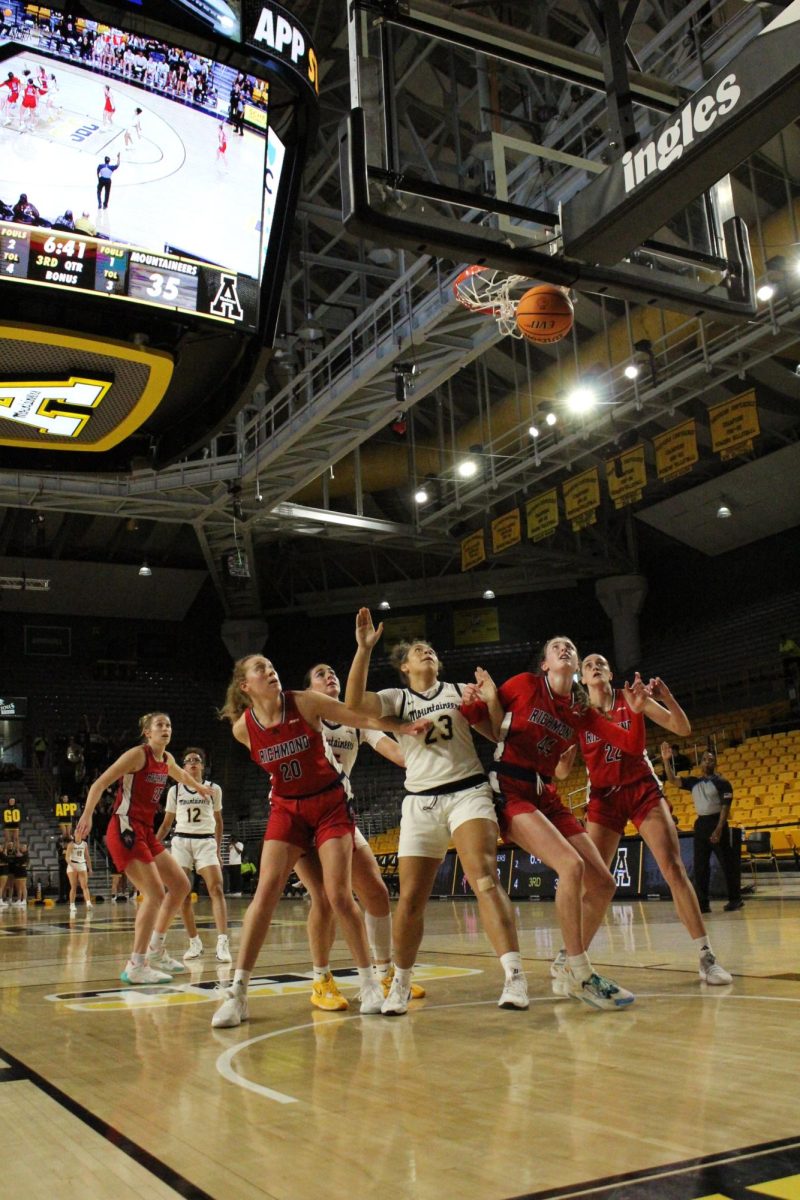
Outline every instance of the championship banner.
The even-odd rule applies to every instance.
[[[461,546],[461,570],[466,571],[486,561],[485,535],[483,530],[479,530],[462,539]]]
[[[537,542],[552,535],[558,527],[559,518],[557,492],[554,488],[527,502],[526,507],[527,538]]]
[[[695,421],[691,419],[653,438],[655,452],[657,476],[662,482],[670,481],[688,472],[698,460],[698,453]]]
[[[573,531],[577,531],[596,522],[597,509],[600,504],[599,474],[597,468],[590,468],[573,479],[568,480],[562,484],[566,517],[571,523]]]
[[[427,640],[427,626],[425,614],[410,614],[397,617],[388,617],[383,620],[384,631],[382,641],[384,647],[388,648],[401,641]]]
[[[641,499],[643,489],[647,481],[644,444],[640,444],[606,462],[606,476],[609,493],[617,510]]]
[[[497,608],[480,608],[482,609],[455,610],[453,616],[454,645],[458,646],[500,641],[498,612]]]
[[[753,438],[759,435],[760,431],[755,391],[751,389],[733,398],[708,408],[712,447],[713,451],[720,454],[722,460],[730,459],[753,449]]]
[[[514,509],[491,521],[492,549],[494,554],[500,553],[521,542],[521,522],[519,509]]]

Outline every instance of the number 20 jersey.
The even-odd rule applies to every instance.
[[[268,727],[262,726],[251,709],[244,711],[252,760],[270,775],[272,786],[271,798],[273,802],[299,800],[315,796],[339,784],[344,787],[347,797],[351,796],[349,782],[339,767],[321,731],[308,724],[297,709],[292,690],[282,692],[282,711],[280,723]]]
[[[392,688],[379,690],[383,716],[396,715],[404,721],[427,719],[433,723],[427,733],[414,736],[398,735],[406,766],[405,791],[410,794],[433,794],[440,788],[452,791],[452,784],[485,773],[476,752],[470,727],[471,708],[464,705],[461,693],[464,685],[439,682],[422,694],[407,688]]]

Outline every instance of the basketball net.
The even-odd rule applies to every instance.
[[[507,275],[500,271],[478,266],[470,266],[459,273],[452,286],[455,298],[465,307],[474,312],[495,317],[501,334],[521,339],[523,335],[516,323],[517,300],[510,296],[511,289],[529,281],[525,275]]]

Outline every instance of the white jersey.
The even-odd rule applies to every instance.
[[[88,847],[86,842],[77,843],[73,842],[69,844],[66,854],[67,867],[81,871],[87,870],[87,855]]]
[[[407,721],[428,718],[433,726],[424,736],[398,735],[406,766],[405,790],[410,794],[434,794],[438,791],[456,791],[453,785],[476,776],[485,777],[485,773],[476,752],[469,723],[460,710],[463,684],[438,682],[425,693],[418,693],[409,688],[382,689],[377,693],[381,702],[381,716],[396,715]]]
[[[167,794],[166,812],[175,814],[175,832],[180,835],[213,835],[216,831],[215,813],[220,812],[222,808],[222,793],[219,785],[206,782],[206,786],[211,786],[212,793],[211,797],[205,797],[181,783],[171,786]]]
[[[322,719],[322,732],[325,740],[342,772],[349,778],[356,760],[361,742],[365,742],[375,748],[380,740],[387,735],[382,730],[362,729],[328,722]]]

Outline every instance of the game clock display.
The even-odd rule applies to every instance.
[[[184,312],[200,314],[243,329],[255,328],[257,317],[257,288],[254,281],[227,270],[178,255],[150,252],[108,240],[0,221],[0,278],[106,295]]]

